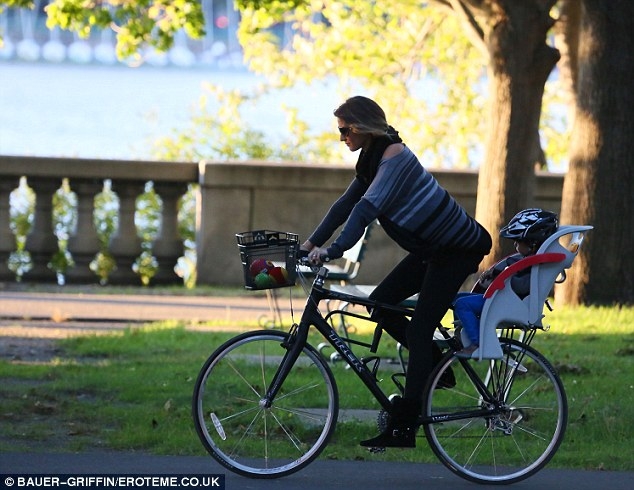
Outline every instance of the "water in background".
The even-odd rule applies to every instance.
[[[49,1],[35,0],[36,9],[6,9],[0,13],[0,28],[6,45],[0,49],[0,154],[115,159],[151,159],[153,141],[186,127],[202,92],[202,83],[209,82],[230,89],[250,91],[264,81],[246,70],[242,64],[242,54],[235,33],[240,18],[231,0],[202,0],[207,34],[202,40],[188,40],[182,32],[177,34],[174,47],[167,53],[145,52],[146,64],[134,69],[114,59],[114,35],[108,30],[94,34],[87,42],[66,31],[46,29],[43,8]],[[342,102],[336,83],[315,82],[265,96],[256,105],[243,107],[243,116],[250,128],[264,132],[272,144],[283,139],[287,128],[283,104],[299,109],[299,116],[314,132],[333,131],[333,145],[339,145],[332,110]],[[419,82],[420,93],[432,99],[439,89],[429,80]],[[276,33],[283,42],[292,37],[291,25],[276,27]],[[550,171],[565,171],[565,162],[550,163]],[[357,157],[342,149],[342,160],[354,161]],[[472,160],[478,163],[482,160],[481,148]]]
[[[134,69],[120,65],[106,66],[95,64],[80,65],[68,63],[55,64],[40,62],[5,61],[0,63],[0,154],[10,155],[58,156],[115,159],[146,159],[151,157],[151,141],[170,133],[173,128],[185,128],[202,92],[202,82],[210,82],[228,88],[250,90],[263,81],[244,69],[191,68],[142,66]],[[274,140],[286,130],[286,117],[281,108],[282,103],[300,108],[300,115],[315,131],[333,130],[333,145],[338,141],[332,110],[341,102],[333,85],[318,83],[265,97],[256,107],[247,108],[245,119],[255,128],[263,131]]]
[[[240,18],[231,0],[202,0],[207,35],[201,40],[190,40],[181,32],[177,33],[174,46],[168,53],[144,52],[146,64],[133,69],[114,58],[114,37],[110,29],[95,33],[86,41],[69,32],[46,28],[44,8],[51,1],[35,0],[33,9],[6,9],[0,13],[0,27],[5,43],[0,50],[0,154],[118,159],[146,159],[151,157],[152,142],[176,129],[185,128],[202,92],[201,83],[209,82],[231,89],[250,90],[263,81],[247,71],[242,64],[242,54],[235,33]],[[261,130],[275,142],[286,132],[286,116],[280,107],[283,103],[299,109],[299,115],[316,131],[333,130],[333,145],[338,141],[332,110],[340,103],[333,84],[317,83],[311,86],[301,86],[265,97],[255,107],[246,107],[243,116],[252,128]],[[280,26],[277,33],[283,40],[290,35],[290,26]]]

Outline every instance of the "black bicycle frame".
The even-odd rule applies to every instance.
[[[314,326],[339,354],[356,374],[383,408],[388,412],[393,408],[389,399],[379,387],[375,376],[368,368],[366,364],[353,353],[349,346],[351,339],[345,339],[340,336],[321,314],[318,309],[320,302],[326,299],[333,299],[358,305],[398,312],[411,317],[412,310],[404,307],[386,304],[367,299],[328,290],[323,287],[326,274],[322,270],[317,275],[315,279],[299,324],[293,325],[286,345],[287,350],[273,378],[264,398],[264,406],[270,407],[294,364],[307,343],[308,334],[310,327]],[[428,417],[419,417],[419,423],[423,424],[464,419],[482,416],[482,411],[486,410],[487,414],[494,415],[498,412],[498,407],[474,410],[457,414],[439,414]],[[490,393],[468,363],[462,360],[461,361],[469,376],[475,383],[479,392],[486,401],[494,401]],[[378,340],[375,334],[374,348]],[[358,343],[365,346],[370,347],[365,343]]]

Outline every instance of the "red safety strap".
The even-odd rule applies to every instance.
[[[493,295],[495,291],[503,289],[505,286],[505,280],[510,276],[522,270],[532,266],[544,263],[554,263],[563,261],[567,256],[563,253],[545,253],[541,254],[533,255],[524,258],[504,269],[493,281],[487,289],[484,294],[485,299],[489,298]]]

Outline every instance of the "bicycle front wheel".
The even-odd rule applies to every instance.
[[[289,334],[275,331],[255,331],[238,336],[222,345],[208,358],[199,375],[195,386],[192,409],[196,430],[204,446],[213,457],[228,469],[244,476],[259,478],[276,478],[298,471],[316,458],[327,444],[336,424],[338,412],[338,393],[333,375],[323,358],[312,346],[306,344],[271,406],[264,402],[264,397],[286,351]]]
[[[523,480],[541,469],[553,456],[562,442],[567,422],[567,401],[561,380],[549,362],[533,348],[511,339],[500,339],[504,355],[502,359],[478,361],[472,360],[461,360],[450,354],[439,365],[431,376],[424,404],[424,415],[435,420],[425,426],[425,434],[434,453],[449,469],[461,477],[479,483],[506,484]],[[452,388],[434,389],[448,369],[453,369],[457,384]],[[490,395],[485,397],[476,386],[480,383]]]

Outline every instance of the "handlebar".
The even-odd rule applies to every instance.
[[[297,262],[298,266],[302,266],[308,268],[312,271],[315,276],[315,281],[320,282],[323,286],[323,282],[328,274],[328,269],[324,266],[324,262],[328,262],[330,259],[326,256],[322,256],[322,263],[318,264],[314,264],[309,260],[307,256],[301,256],[297,258]]]
[[[303,250],[299,250],[297,260],[297,264],[310,267],[318,267],[326,263],[330,262],[330,257],[326,254],[320,254],[320,264],[313,264],[308,258],[308,251]]]

